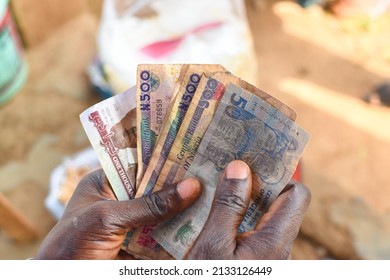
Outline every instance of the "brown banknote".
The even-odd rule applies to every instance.
[[[138,166],[137,177],[137,186],[141,180],[148,165],[158,136],[163,126],[165,117],[172,100],[176,95],[188,65],[178,64],[139,64],[137,70],[137,117],[138,123],[137,132],[138,136],[137,141]]]

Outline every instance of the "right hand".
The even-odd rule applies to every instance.
[[[293,242],[296,238],[305,213],[310,203],[310,191],[303,185],[295,181],[290,182],[272,204],[266,214],[265,213],[254,230],[238,235],[237,230],[246,213],[250,198],[252,180],[250,170],[247,164],[242,161],[233,161],[226,167],[225,172],[217,188],[211,210],[205,226],[187,255],[187,259],[287,259],[290,255]]]

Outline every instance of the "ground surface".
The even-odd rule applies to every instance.
[[[312,189],[313,200],[301,233],[294,246],[293,259],[319,259],[337,257],[337,251],[321,239],[310,224],[316,212],[328,202],[321,200],[323,189],[336,188],[336,195],[342,194],[365,203],[375,217],[390,214],[390,186],[388,178],[390,146],[390,109],[369,106],[360,99],[377,85],[390,79],[390,17],[383,17],[376,21],[358,19],[340,20],[316,7],[304,11],[289,1],[276,1],[272,5],[248,6],[249,22],[252,28],[259,67],[259,87],[280,99],[297,111],[299,123],[312,134],[312,138],[302,160],[303,180]],[[28,50],[29,79],[23,89],[11,102],[0,108],[0,191],[39,229],[41,236],[36,242],[21,244],[13,242],[5,231],[0,231],[0,259],[24,259],[34,255],[42,239],[54,224],[55,220],[44,205],[51,172],[67,155],[71,155],[89,145],[78,119],[78,114],[98,100],[89,87],[84,72],[95,51],[95,41],[98,19],[89,15],[82,15],[71,22],[38,47]]]

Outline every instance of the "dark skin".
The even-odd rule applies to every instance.
[[[165,221],[191,205],[199,196],[201,192],[201,183],[195,179],[191,178],[146,197],[139,198],[129,201],[117,201],[102,170],[92,173],[84,178],[77,188],[66,208],[64,215],[44,240],[37,254],[35,259],[103,259],[132,258],[120,249],[127,231],[145,225]],[[273,203],[269,210],[261,219],[255,230],[237,236],[237,229],[246,212],[248,206],[252,182],[250,168],[243,161],[233,161],[227,166],[218,186],[208,220],[195,243],[186,256],[187,259],[287,259],[290,255],[292,244],[297,235],[305,213],[310,202],[310,192],[306,187],[296,182],[290,182]]]

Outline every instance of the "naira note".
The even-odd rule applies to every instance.
[[[83,112],[80,116],[81,123],[95,151],[105,173],[118,200],[125,200],[134,199],[136,190],[135,183],[137,164],[137,151],[136,147],[137,143],[136,98],[136,87],[132,88],[118,95],[112,97],[92,106]]]
[[[175,96],[180,86],[180,82],[189,65],[175,64],[139,64],[137,70],[137,117],[139,124],[137,132],[139,136],[137,142],[138,160],[139,164],[137,174],[137,186],[141,180],[148,165],[158,136],[164,122],[165,117],[172,100]]]
[[[234,84],[229,84],[212,121],[206,133],[194,159],[184,177],[198,177],[202,182],[204,187],[201,196],[194,205],[153,231],[152,236],[164,249],[178,259],[183,259],[202,229],[208,217],[218,180],[229,162],[238,159],[245,161],[250,167],[253,173],[253,186],[250,203],[246,214],[239,228],[239,233],[253,230],[262,215],[266,212],[270,205],[286,185],[293,174],[300,157],[310,137],[308,133],[297,124],[274,107],[252,93]]]

